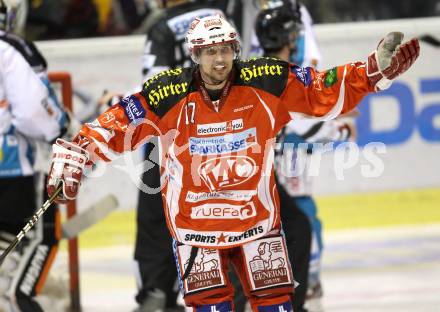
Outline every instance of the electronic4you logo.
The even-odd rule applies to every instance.
[[[230,121],[218,123],[214,123],[208,124],[197,125],[197,134],[202,136],[204,135],[221,134],[231,132],[235,130],[239,130],[243,129],[243,119],[239,118],[241,119],[237,119]]]

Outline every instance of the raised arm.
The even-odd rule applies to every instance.
[[[391,85],[391,81],[404,72],[414,63],[419,54],[419,46],[417,38],[400,45],[404,34],[395,32],[389,34],[380,41],[377,49],[370,54],[367,63],[357,62],[335,67],[324,72],[319,72],[311,68],[301,68],[292,64],[286,89],[282,95],[282,101],[292,118],[305,117],[315,117],[325,120],[332,119],[343,113],[351,111],[367,93],[386,89]]]

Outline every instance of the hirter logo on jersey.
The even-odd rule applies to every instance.
[[[215,191],[234,186],[244,183],[256,174],[257,168],[255,161],[251,158],[247,156],[224,156],[211,159],[204,162],[199,166],[198,171],[201,178],[211,191]]]
[[[202,136],[205,135],[220,134],[235,131],[233,130],[238,130],[243,129],[243,119],[239,118],[241,119],[237,119],[230,121],[218,123],[205,124],[197,125],[197,134]]]

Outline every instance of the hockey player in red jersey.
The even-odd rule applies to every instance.
[[[196,311],[233,311],[233,289],[226,274],[231,263],[236,269],[253,311],[292,311],[291,298],[294,283],[283,237],[280,233],[279,202],[275,184],[273,165],[273,144],[278,131],[289,121],[301,115],[329,119],[352,110],[367,93],[388,87],[393,79],[411,66],[420,53],[417,39],[401,44],[402,33],[390,33],[368,58],[368,63],[358,62],[335,67],[335,79],[323,89],[321,75],[311,68],[302,68],[277,59],[263,58],[239,61],[240,45],[236,30],[220,15],[193,20],[186,37],[190,53],[196,65],[190,68],[169,70],[156,75],[145,83],[142,91],[125,98],[91,123],[84,126],[72,143],[58,140],[54,147],[51,171],[48,183],[49,193],[53,194],[60,182],[64,189],[57,199],[61,203],[76,197],[85,164],[100,160],[111,161],[125,151],[134,150],[152,136],[161,136],[165,152],[162,171],[164,182],[162,192],[168,227],[174,240],[175,256],[185,303]]]

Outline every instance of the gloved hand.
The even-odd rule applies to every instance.
[[[393,79],[407,70],[415,61],[419,55],[420,49],[418,40],[414,38],[407,42],[401,44],[404,35],[400,32],[391,32],[379,42],[378,48],[369,55],[367,63],[367,76],[369,77],[370,85],[374,86],[375,91],[384,90],[390,87]]]
[[[47,187],[49,196],[53,195],[59,184],[62,184],[62,192],[55,198],[55,202],[60,203],[65,203],[76,198],[78,192],[83,171],[86,164],[89,158],[88,152],[79,146],[73,143],[71,143],[62,139],[57,139],[55,144],[53,144],[52,164],[50,170],[47,183]]]

